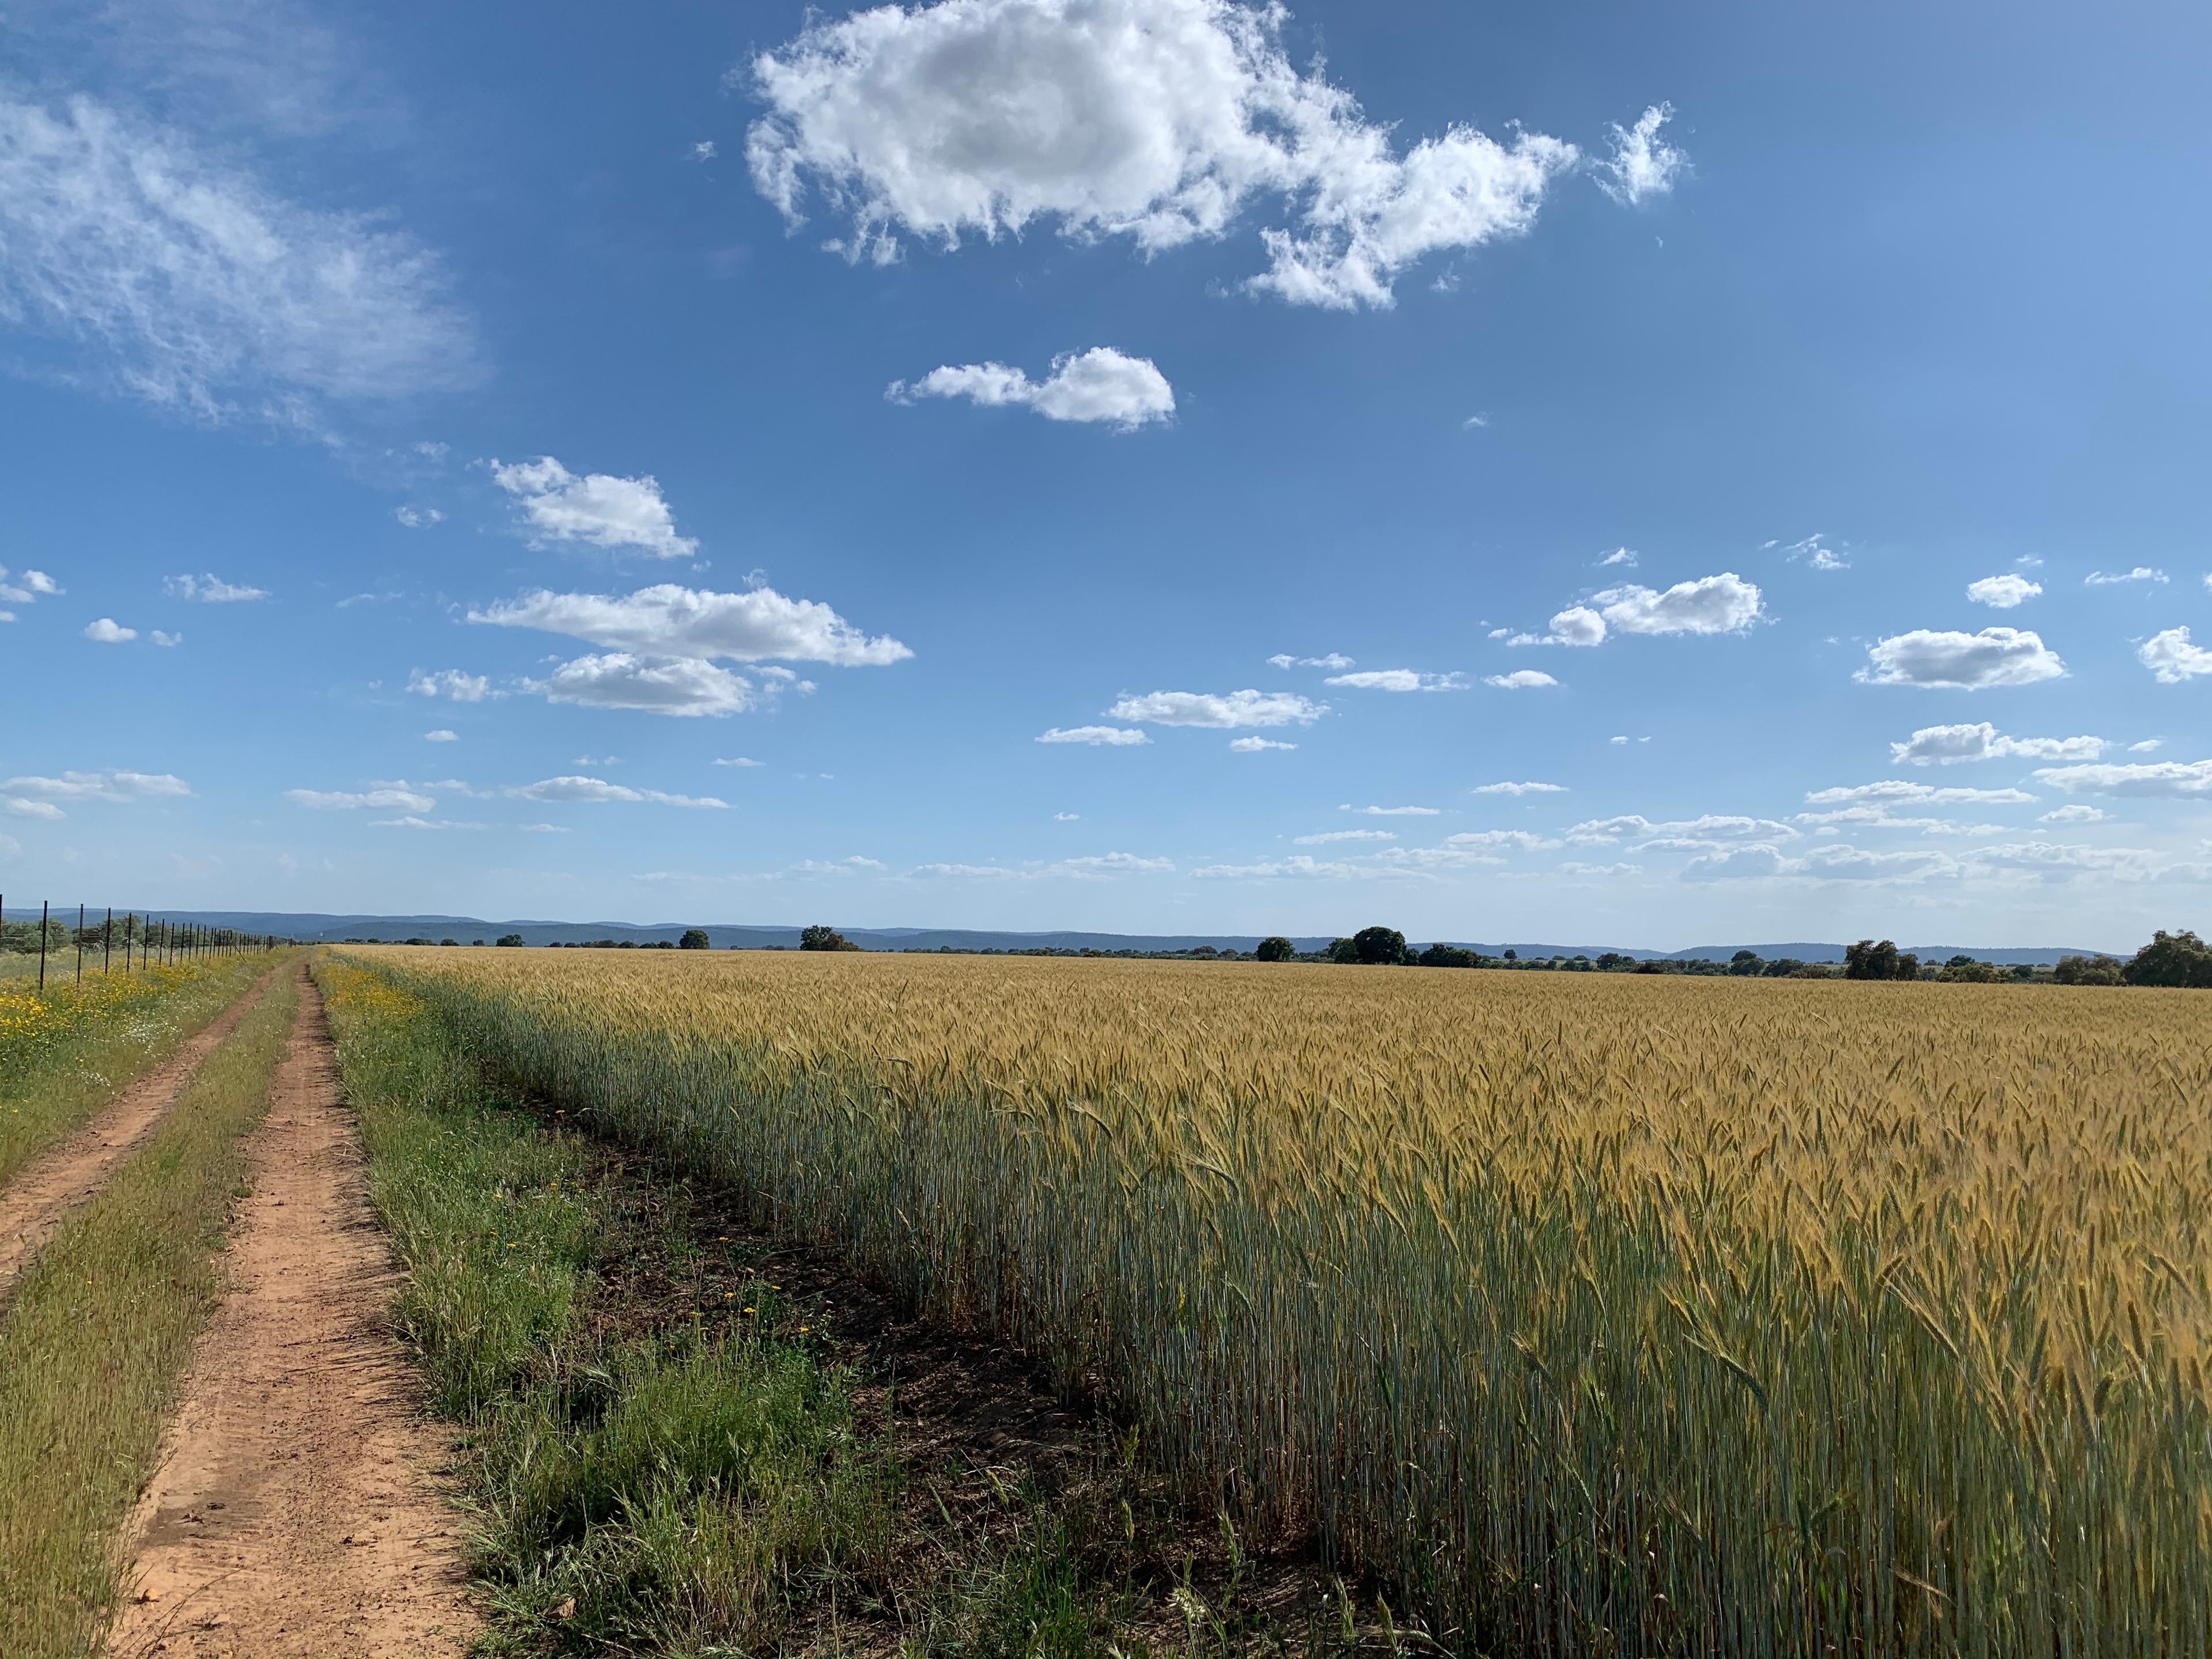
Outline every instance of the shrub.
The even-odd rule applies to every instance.
[[[2060,958],[2053,971],[2054,982],[2065,985],[2114,986],[2124,983],[2124,965],[2115,958],[2102,954],[2094,957],[2077,955]]]
[[[685,930],[678,943],[678,949],[705,951],[711,949],[711,941],[708,933],[702,929],[696,927]]]
[[[1297,953],[1292,942],[1285,936],[1271,936],[1260,941],[1254,952],[1256,959],[1264,962],[1279,962],[1293,960]]]
[[[802,951],[849,951],[861,949],[840,933],[824,925],[811,925],[802,929],[799,947]]]
[[[523,936],[519,933],[511,933],[501,936],[495,941],[498,947],[522,947],[525,943]]]

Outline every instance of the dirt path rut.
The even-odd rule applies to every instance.
[[[63,1143],[26,1166],[0,1193],[0,1302],[7,1299],[17,1275],[75,1208],[93,1196],[173,1104],[204,1060],[267,992],[276,976],[272,971],[247,989],[209,1025],[181,1044],[168,1058],[125,1089],[118,1098]]]
[[[247,1145],[251,1184],[228,1252],[232,1289],[199,1346],[163,1462],[125,1534],[136,1550],[137,1587],[109,1641],[110,1659],[437,1659],[462,1654],[475,1626],[465,1594],[457,1520],[438,1498],[434,1475],[445,1443],[416,1416],[416,1382],[383,1317],[397,1274],[365,1199],[363,1158],[340,1094],[321,999],[311,982],[273,1085],[270,1115]]]

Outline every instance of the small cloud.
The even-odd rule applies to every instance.
[[[1784,550],[1786,557],[1792,562],[1802,562],[1815,571],[1835,571],[1849,568],[1849,562],[1836,550],[1826,545],[1820,533],[1816,533],[1790,545]]]
[[[2088,823],[2107,821],[2112,816],[2100,809],[2084,804],[2071,804],[2057,808],[2041,816],[2041,822],[2061,823]]]
[[[1998,609],[2012,609],[2044,592],[2042,585],[2017,574],[2008,574],[1978,580],[1968,585],[1966,593],[1970,601]]]
[[[1323,682],[1330,686],[1400,693],[1419,691],[1438,691],[1464,689],[1466,683],[1462,676],[1455,672],[1441,674],[1403,669],[1363,671],[1331,676]]]
[[[1293,743],[1272,740],[1255,736],[1248,736],[1231,740],[1228,746],[1233,753],[1256,753],[1269,750],[1292,750],[1298,746]]]
[[[152,642],[159,647],[173,648],[181,644],[183,637],[180,634],[171,633],[160,629],[151,630],[149,636]]]
[[[1626,735],[1614,735],[1608,739],[1610,744],[1617,746],[1626,746],[1630,740]]]
[[[763,766],[764,763],[746,757],[736,757],[714,759],[711,763],[716,766],[733,768],[757,768]]]
[[[2145,753],[2153,752],[2163,746],[2164,739],[2155,738],[2144,740],[2128,745],[2129,752]]]
[[[1483,683],[1496,689],[1519,690],[1556,687],[1559,683],[1554,677],[1539,671],[1523,669],[1506,674],[1486,676]]]
[[[696,161],[702,162],[715,159],[719,154],[716,141],[707,140],[695,143],[691,148],[691,156]]]
[[[1595,162],[1593,169],[1601,189],[1622,206],[1637,206],[1650,198],[1669,193],[1677,179],[1689,168],[1687,156],[1660,138],[1661,129],[1674,116],[1672,103],[1650,105],[1630,128],[1611,124],[1612,156]]]
[[[100,617],[82,629],[82,636],[91,641],[104,643],[125,643],[134,640],[138,636],[136,629],[122,626],[110,617]]]
[[[1071,812],[1056,812],[1054,816],[1054,822],[1072,822],[1079,821],[1081,815]]]
[[[425,740],[434,743],[450,743],[458,741],[458,734],[451,729],[440,728],[428,732],[423,734]]]
[[[1567,787],[1548,782],[1526,781],[1500,781],[1475,787],[1471,793],[1484,795],[1502,795],[1517,797],[1567,792]]]
[[[1490,425],[1490,420],[1486,414],[1476,413],[1466,417],[1462,422],[1462,429],[1485,428]]]
[[[2184,626],[2166,629],[2151,637],[2137,650],[2138,659],[2152,672],[2156,680],[2162,684],[2181,684],[2191,678],[2212,673],[2212,650],[2191,642],[2190,628]]]
[[[1078,354],[1064,354],[1054,360],[1051,374],[1042,381],[1031,381],[1023,370],[996,362],[939,367],[914,383],[893,381],[884,394],[892,402],[909,404],[921,398],[965,398],[979,404],[1027,407],[1054,422],[1109,423],[1124,431],[1170,420],[1176,408],[1170,384],[1151,360],[1127,356],[1109,347],[1096,347]]]
[[[689,557],[697,552],[697,539],[677,535],[672,514],[653,476],[575,475],[550,455],[532,461],[504,465],[495,459],[487,463],[495,483],[520,504],[532,534],[531,545],[538,548],[554,542],[576,542],[608,549],[630,548],[659,558]]]
[[[1292,838],[1296,845],[1321,845],[1349,842],[1390,842],[1398,839],[1395,832],[1379,830],[1360,829],[1318,833]]]
[[[33,605],[40,596],[57,596],[64,592],[47,574],[35,569],[26,569],[18,579],[11,582],[7,567],[0,566],[0,603]]]
[[[1599,568],[1618,567],[1636,568],[1639,562],[1638,553],[1622,545],[1604,555],[1595,562]]]
[[[1269,665],[1285,670],[1296,667],[1316,668],[1334,672],[1347,670],[1355,666],[1354,659],[1341,653],[1333,652],[1320,657],[1298,657],[1287,653],[1279,653],[1267,659]]]
[[[1074,744],[1097,746],[1132,746],[1150,743],[1149,736],[1141,730],[1095,725],[1068,728],[1050,728],[1034,740],[1044,744]]]
[[[2064,662],[2032,631],[1995,626],[1971,635],[1960,631],[1918,629],[1881,640],[1869,649],[1869,664],[1853,677],[1863,684],[1971,690],[2023,685],[2065,676]]]
[[[456,669],[427,672],[417,670],[410,672],[407,689],[410,693],[428,698],[444,697],[459,702],[475,703],[494,696],[487,676],[471,676]]]
[[[13,816],[50,821],[63,820],[66,815],[60,807],[48,801],[9,797],[4,801],[5,811]]]
[[[164,590],[170,597],[191,602],[218,604],[258,601],[270,597],[268,591],[248,586],[227,582],[210,573],[195,576],[186,573],[165,579]]]
[[[1439,816],[1441,809],[1420,805],[1382,806],[1375,805],[1355,806],[1349,803],[1341,803],[1338,810],[1364,816]]]
[[[2084,585],[2094,586],[2141,582],[2159,585],[2166,584],[2170,580],[2162,570],[2149,567],[2137,566],[2125,572],[2112,573],[2095,571],[2084,579]]]
[[[442,521],[445,515],[434,507],[403,505],[394,508],[393,516],[402,526],[410,529],[420,529],[430,527]]]

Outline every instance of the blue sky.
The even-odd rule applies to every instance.
[[[2130,946],[2155,926],[2200,925],[2212,890],[2212,548],[2206,544],[2208,151],[2195,82],[2212,21],[2185,7],[2015,8],[1998,34],[1958,9],[1298,3],[1274,16],[1221,0],[955,0],[862,13],[781,3],[327,8],[301,0],[40,5],[13,9],[0,76],[0,888],[33,900],[568,918],[1319,933],[1385,921],[1416,936],[1628,943],[1861,936]]]

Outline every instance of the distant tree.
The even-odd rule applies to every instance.
[[[2061,985],[2115,986],[2124,983],[2124,966],[2115,958],[2102,954],[2094,957],[2078,955],[2062,957],[2053,969],[2053,981]]]
[[[1401,932],[1388,927],[1377,926],[1362,929],[1348,941],[1352,948],[1352,959],[1361,965],[1399,965],[1411,963],[1413,959]]]
[[[1271,936],[1260,941],[1255,951],[1255,958],[1263,962],[1282,962],[1292,960],[1296,955],[1295,946],[1288,938],[1282,936]]]
[[[1869,939],[1863,939],[1846,948],[1844,972],[1846,978],[1856,980],[1890,980],[1898,978],[1900,958],[1894,943],[1885,939],[1878,943]]]
[[[410,945],[429,945],[436,942],[426,937],[416,936],[407,939],[404,943]]]
[[[1763,976],[1772,977],[1789,977],[1796,974],[1807,965],[1799,959],[1783,957],[1766,963],[1761,971]]]
[[[1902,952],[1898,955],[1892,977],[1900,980],[1911,980],[1919,977],[1920,965],[1917,954]]]
[[[679,948],[686,950],[707,951],[712,948],[709,935],[702,929],[695,927],[685,930],[678,943]]]
[[[471,941],[472,947],[481,947],[484,945],[486,942],[481,939],[477,939]]]
[[[2192,931],[2170,934],[2161,930],[2129,961],[2123,971],[2126,982],[2133,985],[2203,988],[2212,988],[2212,950]]]
[[[2008,976],[2005,971],[1994,965],[1965,955],[1955,955],[1935,973],[1936,980],[1946,982],[1992,983],[2001,981]]]
[[[1766,964],[1756,953],[1747,949],[1741,949],[1735,952],[1729,961],[1727,970],[1729,975],[1739,976],[1755,976],[1761,973]]]
[[[498,947],[521,947],[526,944],[523,936],[515,933],[510,933],[501,937],[495,941]]]
[[[1516,962],[1517,958],[1517,953],[1516,950],[1509,947],[1504,951],[1502,959],[1509,963]]]
[[[802,929],[799,947],[802,951],[858,951],[860,947],[854,944],[840,933],[824,925],[811,925]]]
[[[1480,959],[1475,952],[1464,948],[1440,943],[1432,943],[1419,954],[1418,963],[1423,967],[1472,969],[1479,965]]]

